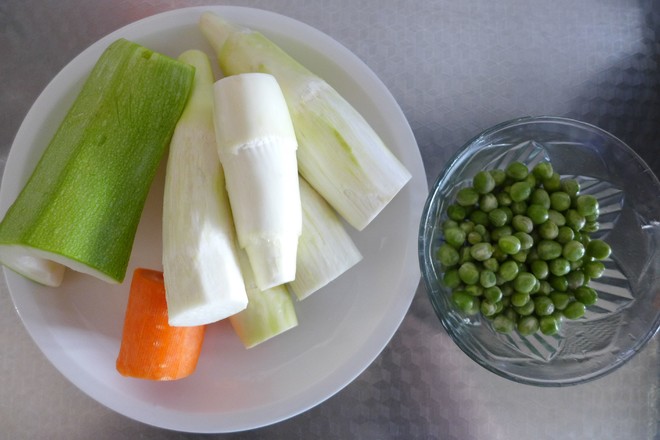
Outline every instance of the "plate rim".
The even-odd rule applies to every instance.
[[[357,368],[346,363],[333,374],[344,378],[329,386],[333,388],[315,396],[309,396],[298,408],[256,423],[223,427],[215,426],[182,426],[158,421],[158,412],[152,416],[136,416],[127,408],[120,408],[107,402],[94,391],[84,386],[84,379],[73,379],[51,349],[40,344],[42,337],[24,315],[27,307],[17,300],[15,290],[12,286],[20,276],[3,267],[6,283],[15,309],[24,326],[37,346],[53,366],[81,391],[106,407],[129,418],[154,426],[181,431],[207,433],[235,432],[267,426],[296,416],[324,402],[352,382],[375,361],[399,328],[408,311],[420,283],[421,276],[417,262],[417,245],[416,234],[423,205],[428,193],[425,170],[420,151],[411,128],[400,107],[385,85],[367,65],[349,50],[327,34],[300,21],[272,11],[242,6],[195,6],[159,12],[140,19],[119,28],[98,39],[67,63],[51,80],[33,103],[21,124],[10,149],[6,164],[10,166],[5,168],[0,186],[0,211],[4,213],[23,184],[11,182],[17,173],[10,169],[18,154],[16,145],[26,134],[38,108],[48,94],[53,94],[59,83],[65,80],[67,74],[76,64],[95,62],[101,50],[111,41],[125,34],[136,31],[150,22],[169,22],[181,25],[180,19],[187,14],[200,13],[207,10],[228,15],[261,16],[288,23],[313,35],[315,40],[321,40],[332,46],[333,51],[340,52],[367,77],[371,87],[379,91],[380,98],[390,102],[390,111],[395,112],[401,124],[396,134],[408,143],[416,162],[416,170],[409,170],[413,175],[408,188],[415,186],[415,191],[411,191],[410,204],[417,209],[410,220],[415,229],[415,240],[410,240],[405,257],[414,263],[416,270],[405,275],[405,284],[410,288],[396,298],[396,307],[387,308],[390,319],[385,334],[376,332],[377,326],[369,337],[369,353],[365,355]],[[7,189],[8,186],[18,186],[18,190]],[[356,84],[366,80],[355,80]]]

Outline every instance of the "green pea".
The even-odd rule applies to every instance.
[[[451,289],[455,289],[460,286],[462,282],[458,274],[458,269],[449,269],[444,273],[442,281],[445,286]]]
[[[529,171],[526,165],[519,161],[514,161],[507,166],[505,170],[507,176],[515,180],[519,181],[524,179],[528,176]]]
[[[538,319],[534,316],[526,316],[521,318],[517,325],[517,329],[519,333],[523,336],[527,336],[531,335],[539,330],[539,323]]]
[[[539,225],[547,221],[549,217],[548,210],[544,207],[540,205],[534,204],[530,204],[526,212],[527,216],[532,220],[533,224]]]
[[[468,232],[466,240],[469,244],[474,245],[483,241],[483,238],[481,234],[475,231],[473,231],[469,233]]]
[[[560,227],[564,226],[566,224],[566,220],[564,215],[558,211],[557,211],[553,209],[549,209],[548,212],[548,219]]]
[[[472,211],[469,215],[469,219],[474,223],[477,225],[488,225],[489,222],[487,213],[479,209]]]
[[[596,290],[590,287],[586,286],[580,286],[574,290],[574,295],[576,300],[582,303],[586,306],[594,305],[597,301],[598,297]]]
[[[540,287],[538,293],[544,295],[548,295],[552,293],[553,289],[549,282],[545,279],[543,279],[539,281]]]
[[[574,301],[569,303],[563,311],[563,315],[567,318],[572,320],[577,319],[585,315],[586,310],[585,305],[579,301]]]
[[[499,242],[500,239],[504,237],[512,235],[513,232],[511,227],[507,225],[504,226],[495,228],[492,233],[491,235],[491,239],[495,242]]]
[[[562,252],[562,256],[569,261],[573,262],[579,260],[583,258],[585,254],[585,246],[581,243],[575,240],[571,240],[563,246]]]
[[[491,258],[493,252],[493,248],[491,244],[486,242],[480,242],[482,243],[477,243],[471,247],[470,254],[475,260],[480,261],[484,261]]]
[[[568,194],[570,198],[571,197],[575,197],[579,194],[580,190],[580,185],[578,181],[574,179],[567,178],[561,180],[561,190]]]
[[[535,176],[531,173],[529,173],[525,179],[523,181],[530,185],[532,189],[536,188],[537,184],[537,180]]]
[[[511,255],[515,254],[520,251],[521,247],[520,240],[516,237],[512,235],[501,237],[498,241],[498,245],[501,250],[505,253]]]
[[[527,210],[527,203],[524,201],[513,201],[510,206],[511,212],[515,215],[525,215]]]
[[[459,265],[468,262],[473,262],[474,260],[470,254],[470,247],[466,246],[467,247],[463,247],[458,250],[459,254]]]
[[[436,256],[438,260],[442,265],[446,267],[450,267],[458,264],[460,257],[458,251],[454,248],[448,244],[443,244],[438,248]]]
[[[498,206],[502,207],[503,206],[510,206],[513,202],[510,196],[507,192],[499,192],[496,196],[498,202]]]
[[[603,275],[605,268],[604,264],[600,261],[588,261],[583,266],[583,270],[586,276],[590,279],[595,279],[599,278]]]
[[[554,240],[558,236],[559,228],[555,223],[550,220],[547,220],[539,226],[538,231],[541,238],[547,240]]]
[[[537,246],[537,250],[539,258],[543,260],[551,260],[559,257],[562,253],[562,245],[555,241],[545,240],[541,240]]]
[[[452,292],[451,299],[454,305],[460,310],[465,313],[469,313],[473,310],[476,299],[464,291],[459,290]]]
[[[456,227],[457,229],[458,227],[459,223],[455,221],[450,219],[448,219],[442,222],[442,230],[444,231],[448,229]]]
[[[520,242],[521,246],[521,250],[526,250],[531,249],[534,243],[532,236],[522,231],[518,231],[513,234]]]
[[[528,316],[533,314],[534,312],[534,301],[530,299],[530,300],[525,303],[524,305],[520,306],[513,306],[517,314],[521,316]]]
[[[512,183],[511,188],[509,193],[511,198],[514,202],[521,202],[526,200],[530,197],[532,190],[532,186],[525,182],[517,182],[513,184]]]
[[[558,230],[558,234],[556,238],[557,241],[562,244],[565,244],[574,239],[575,235],[573,229],[567,226],[561,226]]]
[[[490,193],[495,187],[496,183],[494,178],[492,174],[488,171],[480,171],[473,177],[473,187],[478,193],[483,194]]]
[[[592,222],[597,222],[599,218],[600,214],[600,212],[597,212],[597,213],[590,215],[585,216],[585,219],[587,223]]]
[[[556,191],[551,194],[550,199],[551,208],[557,211],[561,212],[567,210],[571,207],[571,198],[569,194],[565,192],[561,191]]]
[[[477,204],[479,198],[479,194],[474,188],[470,187],[465,187],[460,189],[457,193],[456,197],[456,201],[459,205],[464,207],[473,205]]]
[[[499,287],[495,285],[487,288],[484,291],[484,298],[493,303],[496,303],[501,301],[503,297],[503,293]]]
[[[541,180],[550,178],[553,174],[553,168],[551,164],[547,161],[543,161],[536,164],[533,168],[532,172],[537,178]]]
[[[558,276],[564,276],[570,272],[570,262],[564,258],[559,257],[548,262],[549,270],[553,275]]]
[[[469,220],[466,220],[459,223],[459,228],[463,230],[466,234],[473,231],[475,226],[473,222]]]
[[[518,253],[512,255],[511,258],[515,261],[519,263],[526,263],[527,261],[528,251],[524,250],[520,250]]]
[[[527,233],[531,233],[534,229],[534,225],[532,221],[529,217],[522,215],[515,215],[512,219],[512,225],[514,230]]]
[[[463,230],[456,226],[457,227],[452,227],[446,228],[443,232],[445,241],[452,247],[457,248],[464,244],[466,239],[466,234]]]
[[[516,307],[521,307],[528,303],[530,301],[531,297],[528,293],[515,291],[511,296],[511,304]]]
[[[568,289],[575,289],[579,287],[584,285],[586,279],[583,270],[576,270],[571,267],[571,271],[565,275],[568,282]]]
[[[494,272],[487,270],[485,270],[480,273],[480,285],[485,288],[487,288],[492,287],[496,285],[496,276]]]
[[[447,214],[449,218],[456,221],[460,221],[466,218],[466,213],[465,208],[461,206],[456,204],[453,204],[447,207]]]
[[[478,297],[482,296],[484,291],[483,287],[477,284],[470,284],[472,285],[467,285],[463,290],[472,296],[477,297]]]
[[[511,221],[513,217],[513,213],[510,207],[508,206],[502,206],[498,209],[501,209],[506,215],[506,224],[509,224]]]
[[[574,271],[578,270],[582,270],[582,267],[585,261],[584,259],[583,259],[572,262],[570,262],[571,266],[571,270]]]
[[[594,239],[589,242],[586,248],[586,253],[591,257],[598,260],[603,260],[609,257],[611,253],[611,247],[605,241],[598,239]]]
[[[508,259],[508,255],[503,252],[502,251],[497,243],[498,242],[494,242],[493,247],[494,248],[492,257],[494,258],[500,263]]]
[[[488,213],[497,208],[498,204],[496,196],[491,193],[481,195],[479,199],[479,206],[482,211]]]
[[[497,271],[499,267],[499,263],[496,258],[492,257],[482,262],[484,269],[489,270],[493,272]]]
[[[507,176],[506,175],[505,171],[504,171],[500,169],[494,169],[489,171],[494,181],[496,186],[498,186],[502,185],[505,181]]]
[[[542,334],[550,336],[557,334],[560,330],[560,322],[555,316],[552,315],[548,316],[542,316],[539,320],[539,327]]]
[[[579,231],[585,226],[586,220],[583,215],[579,214],[575,209],[570,209],[565,213],[566,220],[566,224],[571,227],[575,232]]]
[[[597,232],[600,228],[600,225],[598,221],[586,221],[584,227],[581,229],[586,232],[591,233]]]
[[[532,273],[536,278],[540,280],[544,280],[548,277],[549,271],[548,263],[543,260],[536,260],[531,263],[531,269]]]
[[[586,231],[583,230],[579,232],[576,232],[575,236],[575,240],[580,241],[585,247],[586,250],[586,246],[591,242],[591,238],[588,232],[587,234]]]
[[[564,310],[570,302],[571,298],[568,294],[561,292],[552,292],[549,296],[553,303],[556,310]]]
[[[564,276],[559,276],[551,275],[547,278],[553,289],[560,292],[566,292],[568,289],[568,281],[566,277]]]
[[[561,178],[559,174],[554,171],[551,176],[542,180],[543,185],[544,189],[550,193],[557,191],[561,189]]]
[[[599,207],[598,200],[592,195],[579,195],[576,200],[576,208],[578,213],[583,216],[592,215],[596,213]]]
[[[486,300],[482,300],[480,306],[480,310],[483,315],[487,317],[494,316],[497,312],[497,305]]]
[[[508,260],[502,263],[501,263],[498,271],[498,275],[505,281],[511,281],[517,277],[519,271],[518,264],[514,261]]]
[[[549,209],[551,206],[551,200],[550,196],[546,190],[542,188],[536,188],[532,193],[530,199],[532,204],[537,205],[543,206],[545,209]]]
[[[474,297],[472,308],[464,312],[468,315],[475,315],[479,313],[480,311],[480,305],[481,301],[479,297]]]
[[[493,319],[492,324],[493,329],[499,333],[508,334],[512,332],[515,327],[515,322],[508,317],[502,314],[499,314]]]
[[[479,271],[477,267],[474,263],[470,262],[462,263],[458,269],[459,276],[464,283],[470,285],[476,284],[479,279]]]
[[[511,306],[507,306],[502,312],[502,314],[509,318],[512,322],[517,323],[518,319],[519,320],[520,316]]]
[[[504,226],[507,222],[508,218],[506,213],[503,209],[499,208],[495,208],[488,213],[488,218],[490,222],[493,226],[498,227]]]
[[[513,287],[516,292],[529,293],[533,290],[536,281],[536,277],[532,274],[528,272],[520,272],[517,276],[513,281]]]
[[[546,316],[550,315],[554,312],[555,308],[554,304],[551,298],[547,296],[538,296],[534,298],[534,311],[537,316]]]

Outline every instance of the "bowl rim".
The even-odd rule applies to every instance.
[[[432,217],[430,208],[435,204],[442,181],[448,177],[448,173],[463,157],[468,148],[480,139],[496,132],[512,126],[539,122],[567,124],[594,131],[622,146],[648,173],[653,180],[656,186],[660,186],[660,182],[646,162],[625,142],[602,128],[586,122],[566,117],[542,115],[540,116],[524,116],[507,120],[483,130],[463,144],[450,158],[440,172],[431,186],[427,199],[424,205],[420,222],[418,238],[418,258],[424,286],[426,290],[427,296],[439,321],[452,340],[468,357],[487,370],[499,376],[517,383],[542,387],[562,387],[578,385],[592,381],[605,376],[621,367],[643,350],[649,341],[654,338],[656,334],[660,333],[660,315],[659,313],[652,327],[643,337],[637,338],[636,343],[627,350],[624,356],[618,356],[615,362],[588,374],[574,378],[555,380],[547,380],[516,375],[502,370],[476,356],[457,335],[454,329],[450,328],[443,316],[444,315],[433,296],[433,288],[429,279],[428,242],[426,232],[432,228],[431,221]]]

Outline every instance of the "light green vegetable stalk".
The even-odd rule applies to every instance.
[[[60,264],[116,284],[124,279],[137,227],[151,182],[190,92],[194,73],[193,68],[124,39],[119,39],[110,45],[99,59],[22,191],[0,224],[0,262],[39,283],[56,286],[62,281]]]
[[[246,348],[251,348],[298,325],[297,318],[293,302],[289,293],[284,285],[276,286],[262,291],[258,288],[251,265],[246,252],[241,250],[238,256],[240,261],[249,301],[246,309],[228,318],[233,329]]]
[[[176,127],[170,146],[165,182],[163,208],[163,263],[169,323],[174,326],[195,326],[215,322],[245,309],[248,300],[239,263],[233,220],[225,185],[223,170],[217,154],[213,117],[213,74],[208,57],[200,50],[189,50],[180,55],[179,60],[195,67],[195,79],[192,94]]]
[[[287,284],[288,289],[300,300],[307,297],[341,275],[360,261],[363,257],[349,235],[337,214],[319,194],[302,178],[300,178],[300,190],[303,213],[303,230],[298,245],[298,249],[295,280]]]
[[[334,89],[325,81],[308,70],[260,33],[228,22],[212,13],[208,12],[201,15],[200,28],[216,52],[220,66],[226,75],[254,72],[268,73],[276,78],[285,97],[298,139],[298,164],[301,175],[354,227],[361,230],[386,206],[412,176],[391,152],[363,117]]]

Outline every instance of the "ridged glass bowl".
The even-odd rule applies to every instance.
[[[553,117],[528,117],[507,122],[484,131],[464,146],[440,174],[431,190],[422,215],[419,238],[419,259],[430,301],[442,325],[458,346],[475,361],[492,372],[517,382],[541,386],[563,386],[589,381],[611,372],[632,358],[658,331],[660,324],[660,182],[639,156],[619,139],[592,125],[569,119]],[[441,224],[446,218],[446,207],[454,201],[458,189],[471,184],[471,179],[478,171],[504,167],[516,159],[530,166],[547,159],[561,176],[574,178],[581,182],[581,193],[597,196],[600,206],[599,231],[592,234],[592,238],[601,238],[610,244],[613,253],[604,261],[606,269],[602,277],[591,281],[590,285],[598,292],[599,299],[581,319],[564,321],[559,335],[547,336],[540,333],[524,337],[515,332],[508,335],[494,332],[489,321],[478,314],[467,317],[450,302],[451,291],[442,284],[442,267],[434,257],[435,251],[443,241]]]

